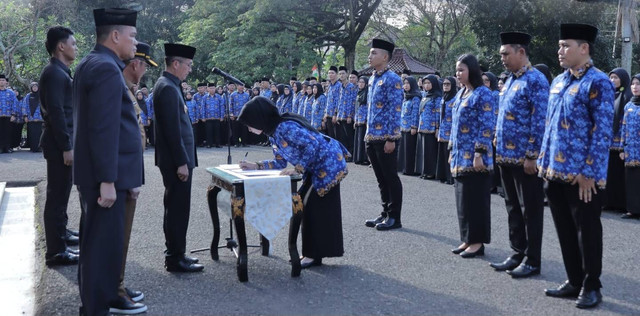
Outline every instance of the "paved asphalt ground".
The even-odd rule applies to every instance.
[[[144,291],[150,315],[415,315],[437,314],[568,315],[640,314],[640,253],[636,242],[640,231],[640,221],[620,219],[617,213],[603,213],[604,251],[602,280],[604,301],[597,309],[585,311],[575,308],[573,300],[546,297],[542,289],[555,286],[566,279],[556,234],[549,210],[545,210],[542,275],[523,280],[514,280],[506,274],[493,271],[487,264],[505,259],[510,253],[507,235],[507,217],[503,201],[498,195],[492,195],[492,243],[487,245],[485,257],[464,259],[450,252],[460,241],[452,186],[413,177],[401,176],[404,190],[403,229],[382,233],[364,226],[364,220],[376,216],[380,209],[376,182],[372,170],[368,167],[349,164],[349,175],[341,185],[345,257],[324,260],[326,265],[303,271],[300,278],[291,278],[288,260],[286,228],[272,241],[272,256],[262,257],[258,248],[249,249],[249,283],[238,283],[235,270],[236,259],[230,251],[221,249],[219,262],[211,261],[208,252],[197,255],[205,267],[204,272],[193,274],[170,274],[163,269],[162,195],[163,189],[160,173],[153,163],[153,148],[145,152],[146,179],[135,216],[125,283],[130,287]],[[0,156],[0,181],[30,183],[37,183],[36,204],[36,315],[75,315],[80,304],[75,266],[47,269],[44,264],[44,240],[42,217],[46,186],[44,161],[41,154],[22,151]],[[226,163],[226,150],[198,148],[200,167],[194,171],[190,224],[187,239],[189,249],[207,247],[212,237],[212,227],[205,196],[210,177],[203,168]],[[271,157],[269,148],[252,146],[246,149],[231,149],[236,163],[248,151],[250,161]],[[78,195],[74,188],[69,205],[69,225],[77,229],[79,218]],[[229,212],[221,212],[222,236],[228,235]],[[258,233],[248,225],[248,242],[258,243]],[[11,260],[12,254],[3,254],[2,260]]]

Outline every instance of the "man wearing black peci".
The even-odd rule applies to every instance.
[[[141,137],[132,100],[129,96],[122,72],[125,66],[124,61],[132,59],[136,53],[136,11],[124,9],[95,9],[94,13],[97,45],[78,65],[73,85],[74,135],[74,147],[73,180],[79,192],[83,210],[80,231],[80,247],[81,255],[78,269],[80,294],[82,303],[80,314],[95,315],[106,315],[109,311],[109,305],[118,299],[118,287],[123,255],[125,202],[127,198],[137,198],[142,181],[142,154]]]
[[[186,105],[179,84],[191,72],[194,56],[196,51],[194,47],[178,44],[166,43],[165,48],[165,56],[166,69],[156,83],[154,89],[154,96],[156,131],[156,142],[155,161],[162,175],[165,188],[164,201],[164,220],[163,225],[166,242],[165,259],[165,268],[171,272],[197,272],[203,270],[203,265],[197,263],[198,259],[185,256],[186,246],[186,236],[190,212],[191,187],[193,170],[197,165],[197,157],[191,124]]]
[[[68,245],[78,245],[77,233],[67,230],[67,209],[72,183],[73,145],[72,147],[73,133],[72,81],[69,65],[75,60],[77,52],[76,41],[71,30],[61,26],[55,26],[48,30],[45,45],[48,53],[51,57],[49,64],[43,69],[40,78],[40,99],[42,116],[44,120],[44,129],[40,141],[40,145],[47,163],[47,195],[44,210],[44,224],[47,249],[45,257],[47,266],[74,264],[78,263],[78,252],[66,247]]]

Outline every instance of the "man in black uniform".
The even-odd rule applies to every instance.
[[[156,83],[154,88],[153,101],[155,108],[154,119],[156,123],[156,142],[155,161],[161,172],[165,188],[164,201],[164,220],[163,225],[166,242],[165,259],[165,268],[171,272],[195,272],[203,270],[203,266],[197,263],[197,259],[185,256],[187,227],[189,222],[192,174],[193,168],[197,167],[197,158],[191,125],[186,105],[179,86],[181,80],[185,80],[192,68],[192,60],[195,54],[195,48],[186,45],[165,43],[166,69]]]
[[[68,231],[66,227],[68,219],[67,209],[72,183],[73,148],[72,143],[73,124],[72,91],[72,79],[70,73],[69,66],[75,60],[77,52],[76,41],[71,30],[61,25],[48,29],[45,46],[51,58],[49,63],[43,70],[40,76],[39,89],[42,116],[44,120],[44,130],[41,137],[40,146],[43,151],[43,155],[47,162],[47,192],[44,210],[44,224],[47,249],[45,257],[47,266],[75,264],[79,261],[77,251],[67,249],[67,245],[78,245],[77,233]]]
[[[108,313],[110,303],[118,299],[118,287],[123,255],[125,201],[127,197],[136,198],[142,183],[142,148],[136,114],[122,72],[125,66],[124,60],[133,59],[136,51],[136,11],[121,9],[95,9],[94,13],[97,43],[95,47],[78,65],[73,85],[74,133],[74,153],[76,157],[73,166],[73,179],[79,192],[83,210],[80,232],[82,254],[78,267],[80,294],[83,306],[79,312],[90,315],[104,315]]]

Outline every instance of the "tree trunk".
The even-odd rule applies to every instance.
[[[346,44],[342,46],[344,48],[345,60],[345,66],[348,68],[346,69],[355,70],[355,56],[356,58],[355,41],[354,44]]]

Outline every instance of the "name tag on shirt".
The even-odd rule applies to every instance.
[[[556,94],[560,93],[561,89],[563,88],[563,84],[561,83],[559,83],[555,85],[550,91],[550,93]]]

